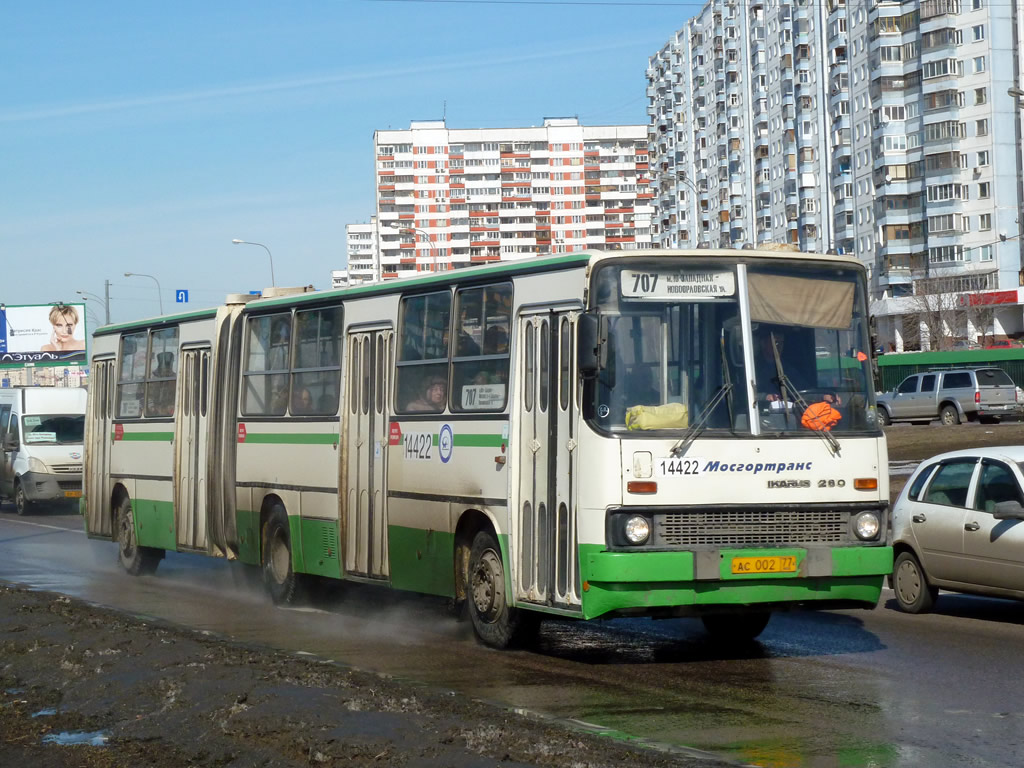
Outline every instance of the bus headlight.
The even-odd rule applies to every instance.
[[[39,459],[34,457],[29,457],[29,471],[33,473],[44,474],[48,473],[48,469],[45,463]]]
[[[628,518],[624,527],[624,534],[627,541],[632,544],[639,545],[647,541],[650,535],[650,524],[646,517],[635,515]]]
[[[854,526],[855,532],[858,538],[865,541],[877,538],[880,530],[880,521],[877,513],[872,511],[865,511],[858,514],[854,521]]]

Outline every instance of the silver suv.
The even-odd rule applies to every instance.
[[[979,420],[986,423],[999,421],[1000,417],[1015,415],[1017,407],[1017,388],[1007,373],[1001,369],[992,368],[937,370],[908,376],[893,391],[878,395],[877,401],[879,418],[883,426],[899,420],[926,424],[937,418],[945,425],[957,424],[965,420]]]

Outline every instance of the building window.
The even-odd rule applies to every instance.
[[[976,120],[976,136],[982,137],[988,135],[988,120],[986,119]]]
[[[979,229],[983,231],[991,230],[991,214],[981,214],[979,217]]]
[[[979,199],[988,199],[990,196],[990,182],[982,182],[978,184]]]
[[[984,245],[979,248],[979,261],[991,261],[993,257],[993,249],[992,245]]]
[[[972,27],[972,35],[973,41],[981,41],[985,39],[985,29],[984,25],[976,25]]]
[[[990,163],[990,154],[987,150],[985,151],[979,151],[977,154],[977,166],[988,166]]]
[[[973,71],[976,73],[980,73],[986,71],[986,56],[979,56],[973,58]]]
[[[987,88],[984,87],[980,88],[975,88],[975,104],[979,105],[987,103]]]

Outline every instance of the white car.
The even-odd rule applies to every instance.
[[[892,517],[894,560],[892,583],[900,609],[912,613],[926,612],[932,608],[939,589],[1024,600],[1024,445],[961,450],[937,455],[920,464],[894,504]]]

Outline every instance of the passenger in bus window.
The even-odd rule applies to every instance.
[[[434,376],[429,380],[422,397],[409,403],[405,410],[412,412],[439,412],[444,409],[446,397],[447,382],[444,377]]]
[[[304,387],[294,393],[292,401],[292,413],[297,414],[307,414],[313,412],[313,399],[312,395],[308,389]]]

